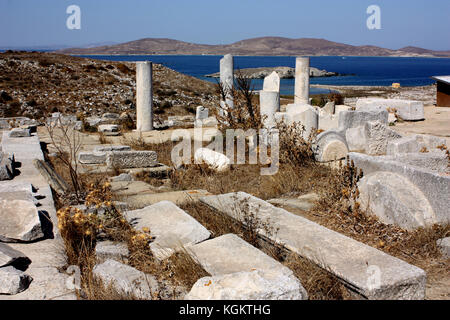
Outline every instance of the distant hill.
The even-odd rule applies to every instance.
[[[363,46],[354,46],[330,41],[323,39],[306,38],[294,39],[279,37],[261,37],[239,41],[231,44],[214,45],[196,44],[171,39],[159,38],[147,38],[115,45],[107,45],[89,48],[70,48],[59,50],[60,53],[73,54],[94,54],[117,55],[140,54],[204,54],[208,55],[215,54],[220,55],[229,53],[235,55],[303,55],[316,56],[320,55],[343,56],[413,56],[450,57],[450,51],[435,51],[412,47],[408,47],[398,50],[393,50],[369,45]]]

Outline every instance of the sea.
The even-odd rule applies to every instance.
[[[317,68],[346,75],[342,76],[319,78],[311,78],[310,84],[333,85],[368,86],[390,86],[394,83],[398,83],[402,86],[423,86],[435,83],[430,77],[441,75],[450,75],[450,58],[392,57],[365,57],[343,56],[318,56],[310,58],[310,66]],[[161,64],[174,70],[197,78],[215,83],[218,79],[205,77],[205,75],[219,72],[219,62],[222,56],[208,55],[96,55],[85,55],[81,57],[113,61],[150,61]],[[234,69],[284,66],[295,67],[295,56],[234,56]],[[280,94],[285,95],[294,95],[294,79],[281,79]],[[254,79],[252,83],[254,90],[262,90],[263,79]],[[311,94],[326,94],[331,90],[320,88],[311,88]]]

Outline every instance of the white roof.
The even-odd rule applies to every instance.
[[[432,78],[438,81],[444,82],[448,84],[450,84],[450,75],[446,76],[433,76]]]

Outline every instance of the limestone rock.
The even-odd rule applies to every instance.
[[[388,124],[388,112],[386,111],[373,112],[357,111],[341,111],[339,114],[339,130],[344,132],[348,129],[357,127],[364,126],[366,122],[371,121],[379,121],[383,124]]]
[[[439,239],[437,242],[438,247],[442,254],[445,258],[450,258],[450,237],[445,237],[447,238]]]
[[[110,259],[103,263],[95,266],[92,271],[94,276],[102,281],[103,286],[107,287],[112,286],[120,293],[126,296],[130,296],[142,300],[151,300],[154,292],[157,292],[158,286],[157,280],[153,276],[144,273],[132,267]]]
[[[45,235],[42,230],[40,219],[40,215],[37,208],[33,202],[21,200],[14,200],[10,201],[6,200],[0,200],[0,241],[7,242],[30,242],[41,238]]]
[[[347,129],[345,133],[346,141],[350,152],[359,152],[364,153],[366,149],[367,141],[365,134],[364,126],[358,126],[360,127],[351,128]]]
[[[9,137],[12,138],[29,137],[30,137],[30,129],[17,128],[13,128],[9,133]]]
[[[151,235],[156,238],[150,245],[151,250],[158,259],[163,259],[169,256],[176,250],[204,241],[210,237],[210,232],[188,214],[173,203],[169,201],[162,201],[153,205],[137,210],[125,212],[125,216],[132,226],[138,230],[142,230],[144,227],[149,228]]]
[[[281,198],[268,200],[268,202],[272,204],[290,207],[302,210],[307,211],[311,210],[314,206],[316,201],[320,198],[319,197],[316,193],[311,193],[304,195],[297,198]]]
[[[207,148],[200,148],[195,151],[194,157],[195,163],[202,164],[200,163],[205,163],[212,169],[216,171],[221,172],[228,170],[230,167],[231,161],[226,155],[219,153]]]
[[[365,123],[364,130],[364,134],[366,138],[366,144],[365,152],[370,155],[382,155],[386,154],[387,150],[387,145],[389,140],[401,138],[402,136],[394,131],[390,129],[383,123],[379,121],[369,121]]]
[[[432,226],[435,222],[434,212],[428,201],[421,191],[406,178],[398,174],[380,171],[363,177],[358,185],[360,194],[359,199],[362,208],[368,208],[368,213],[376,215],[383,223],[395,225],[407,230],[413,230],[422,227],[427,227]]]
[[[410,100],[390,99],[368,98],[364,99],[358,99],[356,106],[356,110],[367,111],[396,110],[395,111],[398,116],[404,120],[424,120],[424,107],[423,102]]]
[[[0,268],[8,266],[13,266],[18,269],[24,270],[31,262],[31,260],[21,252],[3,243],[0,243]]]
[[[118,181],[133,181],[133,177],[131,175],[126,173],[123,173],[118,176],[113,177],[112,176],[111,181],[117,182]]]
[[[335,102],[333,101],[329,102],[327,102],[325,106],[322,109],[324,112],[330,115],[333,115],[335,112]]]
[[[35,167],[44,178],[47,182],[52,188],[56,192],[61,195],[66,193],[69,189],[67,182],[45,161],[37,159],[33,159],[33,163]]]
[[[128,248],[126,243],[115,243],[111,241],[102,241],[97,243],[95,250],[96,256],[98,261],[104,261],[109,259],[126,262],[129,252]]]
[[[104,164],[106,163],[107,155],[105,152],[97,152],[93,151],[95,152],[80,152],[78,156],[78,161],[83,164]]]
[[[120,127],[119,125],[111,124],[104,124],[98,126],[98,131],[105,134],[106,135],[120,135]]]
[[[7,154],[0,151],[0,181],[13,179],[14,175],[14,163],[13,158],[12,158]]]
[[[157,153],[154,151],[114,151],[108,153],[107,158],[107,163],[108,167],[113,168],[119,169],[140,168],[153,167],[158,165],[157,157]]]
[[[0,294],[14,295],[19,293],[27,289],[32,280],[32,278],[21,271],[18,270],[11,266],[7,266],[9,267],[0,268]]]
[[[273,71],[272,73],[264,78],[263,89],[263,91],[270,91],[279,92],[280,90],[280,76],[276,73],[278,72]]]
[[[448,209],[450,206],[450,198],[443,195],[450,194],[450,176],[436,173],[436,172],[415,166],[407,165],[396,161],[388,160],[382,157],[371,156],[359,153],[349,153],[350,160],[353,161],[356,167],[362,170],[365,176],[380,171],[385,171],[394,173],[403,176],[421,191],[430,204],[434,212],[435,223],[442,224],[446,224],[450,223],[450,217]]]
[[[122,145],[101,145],[94,148],[94,152],[99,152],[101,153],[115,151],[131,151],[131,147],[130,146]]]
[[[191,290],[185,297],[186,300],[306,300],[307,296],[306,292],[301,286],[299,282],[294,281],[289,277],[279,273],[266,270],[255,270],[250,272],[242,272],[203,278],[199,279],[194,285]]]
[[[208,113],[209,115],[209,109],[202,106],[198,106],[196,110],[196,120],[203,120],[209,117]]]

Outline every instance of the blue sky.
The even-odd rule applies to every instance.
[[[77,46],[95,43],[130,41],[147,37],[170,38],[191,42],[212,44],[229,43],[244,39],[262,36],[280,36],[294,38],[310,37],[319,38],[356,45],[370,44],[395,49],[410,45],[439,50],[450,50],[450,0],[444,0],[263,0],[69,0],[0,0],[0,47],[63,45]],[[66,28],[66,8],[73,3],[81,7],[81,30],[70,30]],[[381,8],[381,30],[368,30],[366,23],[367,17],[366,8],[373,3]]]

